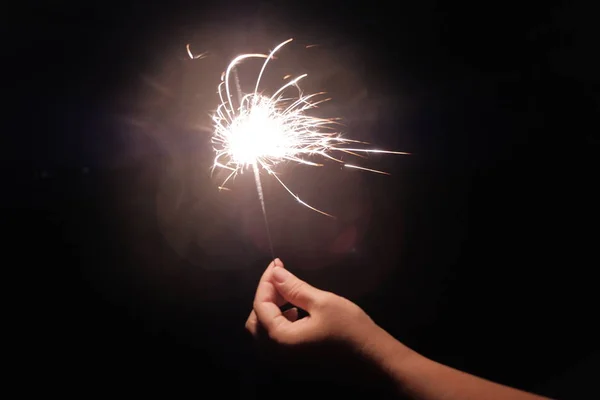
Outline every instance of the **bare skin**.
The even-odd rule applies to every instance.
[[[320,290],[299,279],[285,269],[281,261],[277,258],[266,269],[258,285],[252,311],[246,323],[246,329],[256,338],[261,330],[266,332],[270,341],[284,347],[291,347],[333,341],[341,343],[349,349],[360,354],[370,362],[374,364],[392,380],[398,391],[415,399],[430,400],[501,399],[532,400],[546,398],[502,385],[459,371],[431,360],[415,352],[398,341],[378,326],[360,307],[348,300],[332,293]],[[282,313],[279,306],[290,303],[307,311],[310,315],[299,320],[297,308],[293,308]]]

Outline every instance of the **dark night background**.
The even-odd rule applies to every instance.
[[[597,163],[599,122],[598,27],[592,8],[573,2],[484,2],[466,5],[425,1],[392,4],[333,2],[220,2],[184,1],[146,2],[127,0],[97,3],[21,3],[19,11],[5,11],[2,25],[5,115],[2,132],[3,222],[7,244],[4,263],[9,300],[4,303],[17,320],[5,328],[16,333],[17,342],[4,342],[16,360],[9,365],[24,387],[85,396],[97,392],[233,398],[283,397],[289,393],[343,393],[342,387],[329,392],[314,382],[298,381],[259,362],[243,327],[258,279],[269,260],[255,192],[246,175],[234,183],[232,192],[218,193],[208,170],[211,155],[207,115],[216,103],[214,89],[227,60],[242,52],[265,51],[291,36],[303,44],[320,43],[316,57],[303,60],[301,45],[288,53],[297,59],[280,62],[317,68],[315,83],[335,98],[334,112],[347,121],[347,133],[385,147],[414,153],[408,157],[374,157],[367,165],[391,172],[389,177],[331,168],[316,173],[299,169],[290,180],[306,199],[340,215],[336,222],[301,208],[270,183],[265,184],[276,250],[289,269],[315,285],[351,298],[399,340],[430,358],[495,381],[558,398],[591,398],[598,363],[596,285],[598,224]],[[185,44],[198,52],[209,51],[206,60],[186,59]]]

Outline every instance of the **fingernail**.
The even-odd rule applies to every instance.
[[[276,282],[280,283],[284,283],[288,278],[290,274],[288,271],[280,267],[275,267],[273,270],[273,276]]]
[[[274,263],[275,266],[283,267],[283,264],[279,258],[275,258]]]

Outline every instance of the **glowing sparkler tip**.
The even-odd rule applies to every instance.
[[[249,166],[253,167],[264,213],[264,207],[258,174],[259,166],[271,176],[302,205],[329,217],[333,216],[306,203],[286,185],[276,173],[275,168],[280,164],[290,162],[311,166],[324,165],[310,160],[317,156],[341,163],[345,167],[389,175],[385,172],[345,163],[331,154],[342,153],[359,156],[363,153],[408,154],[410,153],[363,148],[358,147],[359,141],[344,138],[334,128],[339,118],[324,118],[311,115],[311,111],[327,99],[319,99],[325,92],[304,95],[297,83],[308,75],[304,74],[288,81],[270,96],[259,92],[260,83],[269,61],[275,59],[274,54],[293,39],[289,39],[277,45],[269,54],[243,54],[234,58],[222,75],[218,90],[221,101],[213,117],[215,131],[212,140],[216,153],[213,168],[217,167],[231,171],[218,189],[224,189],[227,182]],[[262,67],[256,81],[254,91],[249,93],[242,93],[240,86],[240,82],[236,80],[238,92],[237,102],[230,92],[230,81],[231,73],[241,61],[252,58],[264,59]],[[293,90],[298,91],[295,96],[288,95]],[[188,54],[193,58],[188,44]],[[287,75],[282,79],[286,80],[292,76]],[[308,45],[307,48],[317,45]]]

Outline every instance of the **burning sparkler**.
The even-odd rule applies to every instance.
[[[334,155],[338,153],[344,153],[356,156],[366,153],[409,154],[405,152],[400,152],[361,148],[364,142],[344,138],[336,129],[339,125],[336,118],[322,118],[310,115],[310,111],[330,98],[323,99],[324,92],[305,95],[297,84],[308,75],[304,74],[288,81],[270,96],[259,90],[262,76],[270,60],[274,58],[274,54],[291,41],[290,39],[279,44],[268,54],[242,54],[233,59],[222,76],[218,89],[221,102],[213,116],[215,131],[212,140],[216,154],[212,168],[222,168],[230,172],[219,188],[224,188],[229,181],[246,169],[252,167],[263,212],[266,222],[266,213],[259,172],[263,170],[276,179],[279,184],[301,204],[317,212],[331,217],[331,215],[306,203],[285,184],[275,170],[278,165],[287,162],[292,162],[312,166],[324,165],[314,161],[315,156],[341,163],[345,167],[358,169],[383,174],[387,173],[346,163]],[[257,78],[253,93],[242,93],[235,70],[240,62],[252,58],[265,59]],[[237,98],[232,97],[230,84],[232,71],[235,79]],[[288,94],[292,91],[296,93],[292,96]]]

